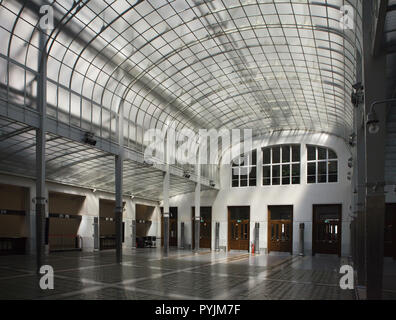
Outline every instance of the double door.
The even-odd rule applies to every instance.
[[[250,223],[249,219],[233,219],[235,220],[230,220],[230,237],[229,242],[230,249],[237,250],[249,250],[249,223]]]
[[[342,209],[341,205],[313,205],[313,254],[319,253],[328,254],[336,254],[341,256],[341,215]]]
[[[396,260],[396,204],[386,204],[385,222],[384,239],[384,256],[387,257],[392,257]]]
[[[292,243],[293,235],[292,237],[293,225],[293,206],[269,206],[268,211],[268,229],[268,252],[274,251],[281,252],[288,252],[292,253]]]

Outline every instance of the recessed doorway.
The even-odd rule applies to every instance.
[[[228,207],[228,250],[245,250],[249,251],[250,227],[250,206],[236,206],[234,207]]]
[[[268,252],[274,251],[281,252],[288,252],[292,253],[293,227],[293,206],[268,206]]]
[[[313,237],[312,252],[314,256],[316,253],[331,254],[336,254],[341,257],[341,220],[342,206],[339,204],[334,204],[330,205],[313,205]]]
[[[176,207],[170,207],[169,210],[169,246],[172,247],[177,247],[178,243],[178,208]],[[163,247],[164,243],[164,226],[163,211],[163,207],[161,207],[161,244]]]
[[[396,260],[396,204],[394,203],[392,204],[386,204],[385,225],[384,242],[385,240],[384,252],[384,256],[387,257],[392,257]]]

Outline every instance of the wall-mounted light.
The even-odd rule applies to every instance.
[[[364,102],[364,95],[363,86],[360,82],[353,85],[353,87],[354,91],[351,94],[351,101],[354,106],[357,107]]]
[[[86,132],[84,136],[83,142],[90,145],[95,146],[97,142],[94,138],[94,133],[90,132]]]
[[[184,170],[183,175],[185,178],[189,179],[191,175],[189,171],[190,170]]]
[[[376,114],[374,110],[371,110],[367,116],[367,120],[366,123],[368,131],[371,134],[376,134],[378,133],[380,128],[379,123],[379,121]]]
[[[396,98],[392,98],[394,99],[390,99],[374,101],[371,105],[369,113],[367,115],[366,125],[369,133],[372,134],[376,134],[379,132],[380,128],[379,121],[377,115],[375,111],[375,106],[379,104],[385,104],[389,103],[396,102]]]
[[[348,167],[351,168],[353,167],[353,159],[351,156],[348,160]]]
[[[209,184],[211,187],[215,187],[215,184],[213,180],[211,180],[210,179]]]
[[[349,135],[349,142],[350,146],[353,146],[351,147],[355,146],[356,142],[355,144],[356,135],[357,134],[353,133]]]

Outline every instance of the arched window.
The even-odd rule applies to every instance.
[[[232,187],[241,187],[256,186],[257,176],[257,150],[252,150],[252,151],[233,160],[232,163]]]
[[[311,184],[316,183],[333,183],[338,182],[338,158],[336,153],[331,149],[323,147],[313,146],[307,146],[307,182]]]
[[[300,145],[279,145],[275,146],[262,148],[263,156],[263,185],[281,185],[300,184]]]

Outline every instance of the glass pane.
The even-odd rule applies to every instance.
[[[253,179],[249,179],[249,186],[256,186],[256,179],[255,178]]]
[[[293,164],[292,167],[292,184],[299,184],[300,182],[300,165],[298,164]]]
[[[282,184],[290,184],[290,165],[282,165]]]
[[[308,171],[307,182],[310,183],[316,183],[316,163],[308,163]]]
[[[280,147],[275,147],[273,148],[272,149],[272,163],[280,163]]]
[[[292,146],[292,161],[295,162],[300,162],[300,146]]]
[[[238,180],[233,180],[232,183],[232,187],[238,187],[238,183],[239,185]]]
[[[250,167],[249,170],[250,170],[249,174],[249,178],[256,178],[257,174],[257,167]]]
[[[240,170],[240,178],[243,179],[247,179],[249,169],[246,167],[241,167]]]
[[[336,154],[333,150],[329,149],[328,150],[328,158],[331,159],[337,159],[337,155]]]
[[[242,178],[241,176],[240,185],[241,187],[245,187],[249,184],[247,184],[247,179],[242,179]]]
[[[327,169],[326,162],[318,162],[318,183],[326,183],[327,177]]]
[[[316,163],[308,163],[308,175],[316,175]]]
[[[270,181],[271,183],[270,178],[263,178],[263,185],[270,185],[271,184]]]
[[[284,163],[286,163],[290,162],[290,146],[283,146],[282,149],[282,162]]]
[[[270,148],[266,148],[264,149],[263,150],[263,164],[270,164]]]
[[[239,173],[239,168],[232,168],[232,179],[238,179]]]
[[[337,175],[337,161],[329,161],[328,165],[329,171],[329,176],[330,174],[333,175]]]
[[[272,178],[272,185],[280,185],[280,178]]]
[[[307,182],[310,183],[316,183],[316,176],[308,176],[307,178]]]
[[[292,176],[300,176],[300,165],[298,164],[293,164],[292,167]]]
[[[323,160],[326,159],[327,155],[327,150],[326,148],[322,148],[318,147],[318,158],[319,160]]]
[[[272,168],[272,177],[280,177],[280,165],[274,165]]]
[[[265,178],[269,178],[270,176],[270,168],[272,167],[268,166],[264,166],[263,169],[263,177]]]
[[[312,160],[316,160],[316,148],[311,146],[309,146],[307,147],[308,151],[308,161]]]
[[[253,150],[251,154],[250,165],[256,165],[257,163],[257,154],[256,150]]]
[[[292,184],[300,184],[300,177],[292,177]]]

